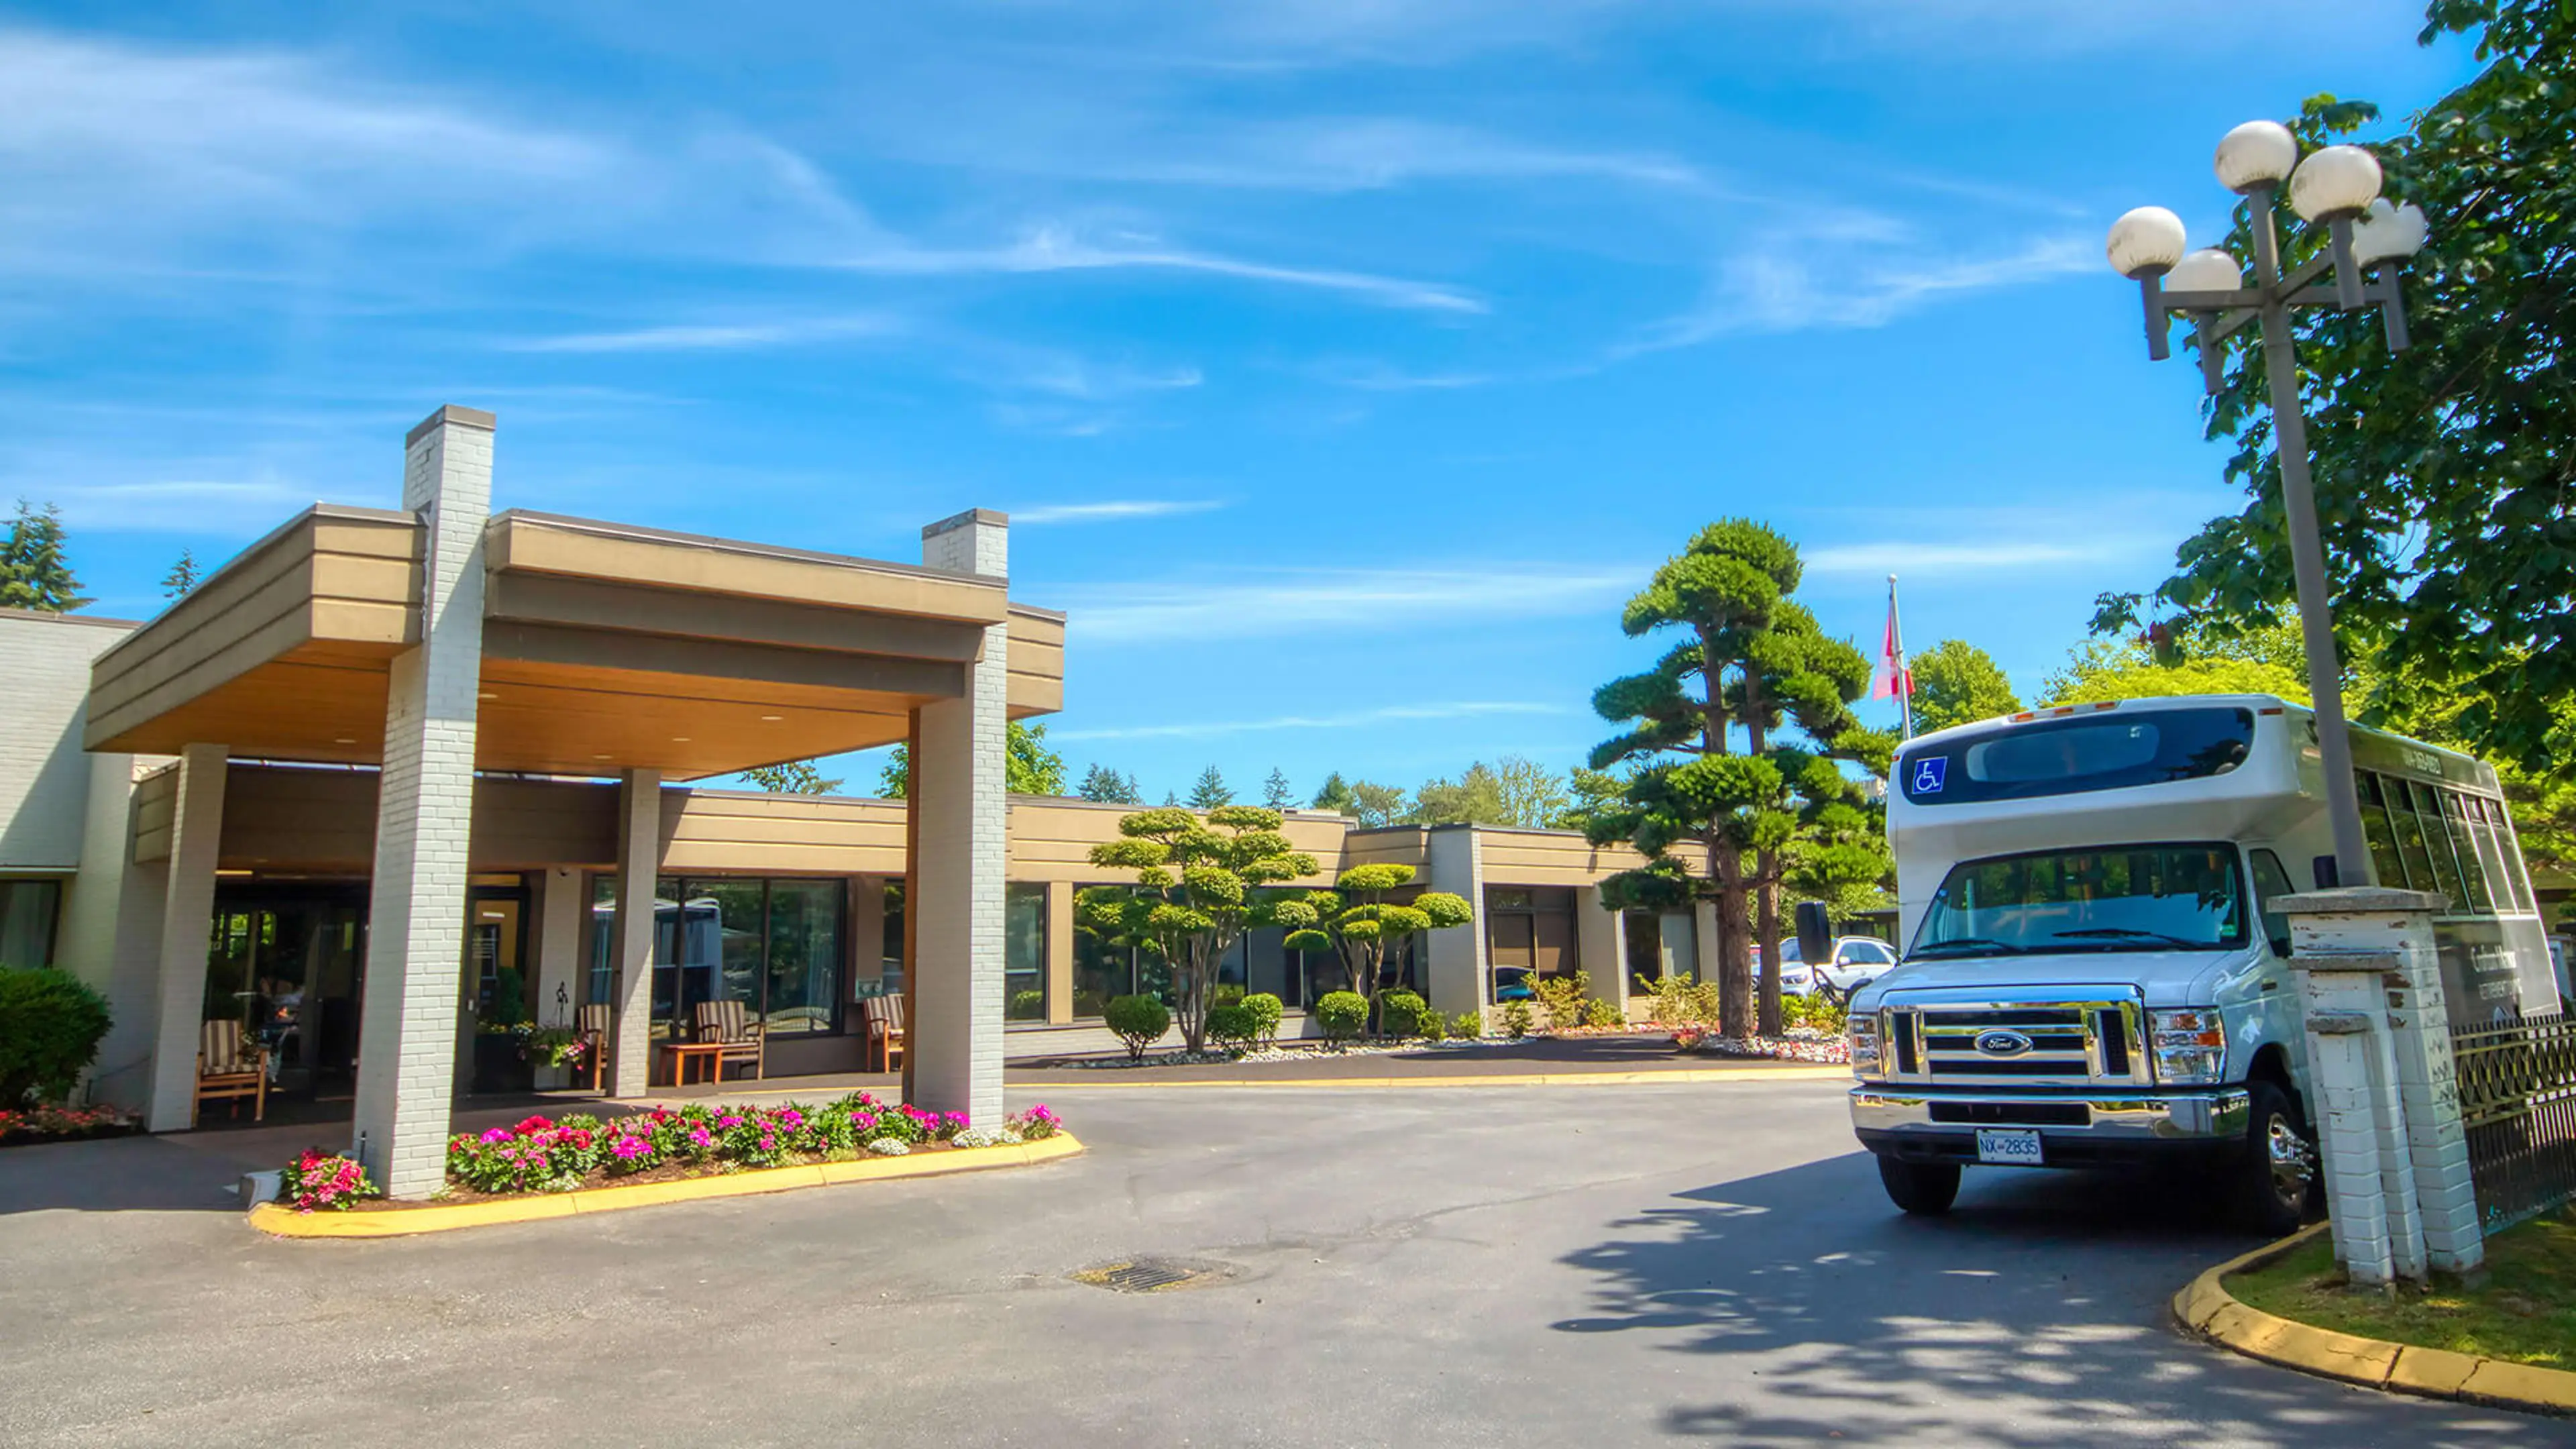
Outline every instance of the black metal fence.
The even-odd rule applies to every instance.
[[[2454,1031],[2453,1042],[2459,1090],[2474,1185],[2484,1229],[2491,1233],[2576,1199],[2576,1020],[2553,1017]]]

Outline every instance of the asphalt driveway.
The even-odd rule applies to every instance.
[[[2134,1183],[1976,1173],[1949,1221],[1902,1220],[1850,1143],[1833,1083],[1749,1082],[1633,1086],[1047,1090],[1093,1152],[1029,1171],[813,1191],[378,1243],[272,1241],[247,1231],[220,1186],[242,1133],[0,1151],[0,1442],[14,1444],[1213,1444],[1598,1445],[1704,1438],[1739,1445],[2576,1445],[2576,1424],[2384,1397],[2248,1363],[2184,1340],[2167,1327],[2164,1300],[2192,1271],[2247,1244]],[[1069,1272],[1163,1254],[1218,1274],[1212,1286],[1132,1296],[1070,1281]]]

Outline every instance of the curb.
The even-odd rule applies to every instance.
[[[2576,1415],[2576,1373],[2349,1335],[2277,1317],[2235,1299],[2222,1285],[2225,1276],[2269,1265],[2331,1228],[2321,1223],[2204,1271],[2171,1300],[2174,1317],[2186,1331],[2248,1357],[2322,1377],[2384,1391],[2455,1400],[2551,1415]]]
[[[1078,1155],[1086,1150],[1071,1134],[1061,1132],[1043,1141],[1012,1146],[958,1149],[922,1157],[871,1157],[845,1162],[825,1163],[468,1203],[436,1204],[370,1212],[300,1213],[277,1203],[259,1203],[248,1213],[249,1226],[279,1238],[385,1238],[633,1209],[669,1203],[769,1193],[855,1182],[933,1176],[1029,1165]]]
[[[1289,1089],[1516,1086],[1639,1085],[1747,1081],[1815,1080],[1830,1077],[1850,1081],[1850,1068],[1843,1064],[1798,1064],[1781,1066],[1726,1069],[1689,1068],[1612,1072],[1421,1075],[1296,1079],[1208,1079],[1078,1082],[1051,1081],[1043,1085],[1048,1092],[1065,1090],[1175,1088],[1208,1089]],[[1120,1069],[1102,1069],[1098,1075],[1115,1078]]]

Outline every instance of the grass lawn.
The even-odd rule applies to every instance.
[[[2576,1220],[2561,1216],[2527,1222],[2487,1241],[2488,1279],[2475,1290],[2437,1285],[2428,1292],[2402,1288],[2395,1303],[2347,1289],[2333,1261],[2331,1237],[2322,1235],[2270,1267],[2228,1278],[2225,1287],[2239,1300],[2276,1316],[2355,1335],[2545,1367],[2576,1370]]]

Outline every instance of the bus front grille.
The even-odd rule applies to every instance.
[[[1903,993],[1908,1000],[1887,1010],[1883,1038],[1897,1048],[1891,1055],[1896,1078],[1934,1084],[2035,1086],[2142,1085],[2142,1012],[2134,1000],[1927,999],[1929,993]]]

